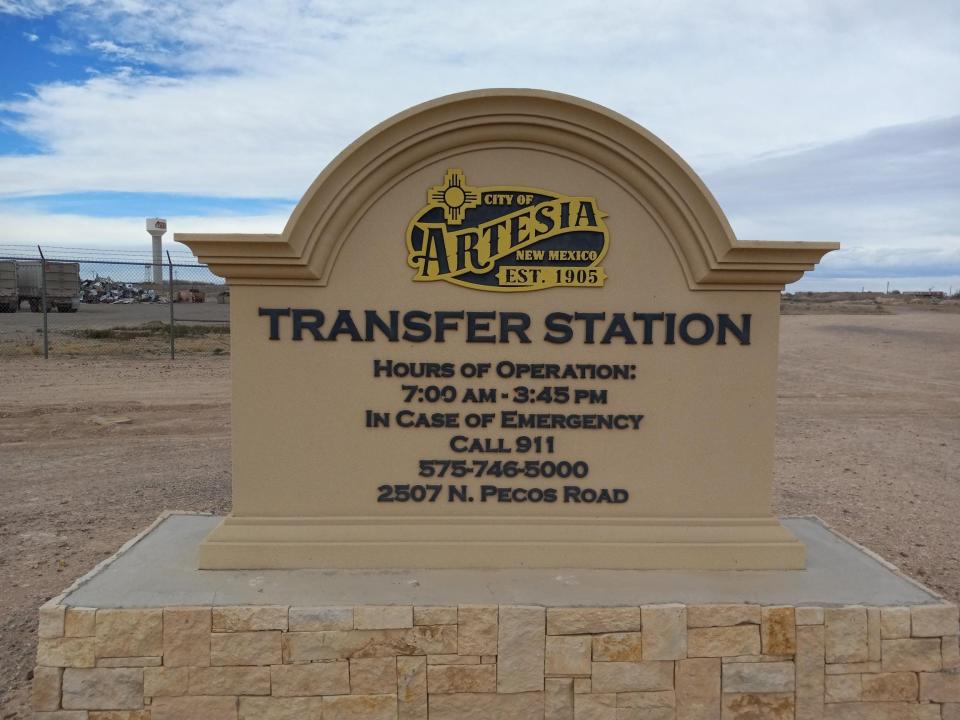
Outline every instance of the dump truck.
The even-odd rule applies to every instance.
[[[16,312],[20,303],[18,289],[16,263],[12,260],[0,260],[0,313]]]
[[[46,291],[47,312],[55,308],[60,312],[77,312],[80,302],[80,276],[78,263],[45,261]],[[16,265],[19,290],[18,301],[28,300],[31,311],[36,312],[42,311],[43,279],[41,275],[41,261],[17,261]]]

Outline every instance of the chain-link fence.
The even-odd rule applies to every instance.
[[[120,355],[176,357],[181,354],[223,354],[229,352],[229,288],[205,266],[167,254],[162,264],[137,259],[138,254],[40,246],[34,250],[0,245],[0,356],[33,355],[42,357]]]

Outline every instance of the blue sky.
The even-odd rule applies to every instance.
[[[145,247],[144,216],[165,216],[172,230],[279,232],[296,200],[328,161],[364,130],[408,106],[449,92],[496,86],[538,87],[570,93],[607,105],[644,125],[677,150],[706,181],[742,239],[839,240],[844,248],[792,289],[883,288],[887,281],[901,289],[960,287],[960,4],[951,1],[847,0],[843,3],[782,0],[776,3],[630,0],[462,4],[451,14],[447,4],[391,1],[215,0],[0,0],[0,245],[42,243],[125,249]]]

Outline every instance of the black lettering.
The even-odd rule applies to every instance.
[[[496,343],[496,336],[489,334],[480,334],[489,332],[490,328],[490,322],[496,318],[496,312],[492,311],[483,311],[479,312],[471,312],[467,313],[467,343]]]
[[[516,335],[519,343],[526,344],[531,342],[526,331],[530,328],[530,317],[526,313],[518,312],[500,312],[500,327],[499,342],[504,343],[510,343],[509,336],[511,333]]]
[[[741,345],[750,345],[751,314],[741,314],[741,325],[739,328],[728,314],[722,313],[718,315],[718,336],[717,345],[726,345],[726,334],[728,330],[735,336]]]
[[[547,332],[544,337],[545,341],[556,344],[568,343],[573,337],[573,331],[569,323],[574,319],[570,314],[559,312],[551,312],[545,319],[545,324],[547,328]]]
[[[374,341],[374,330],[379,329],[384,335],[389,342],[398,342],[399,311],[395,310],[389,311],[389,324],[385,323],[378,313],[373,310],[365,310],[365,340],[369,342]]]
[[[653,322],[664,321],[664,313],[633,313],[633,321],[643,321],[643,345],[649,345],[653,344]]]
[[[702,313],[691,313],[682,318],[679,328],[679,333],[682,340],[687,343],[693,345],[699,345],[707,343],[713,335],[714,331],[714,323],[710,317]],[[697,336],[691,335],[689,325],[694,322],[700,322],[703,326],[703,331],[701,335]]]
[[[269,316],[269,340],[279,340],[279,318],[289,316],[291,312],[290,308],[266,308],[260,307],[258,311],[259,316]]]
[[[353,342],[358,342],[362,341],[362,337],[352,317],[351,311],[342,309],[338,311],[337,319],[334,322],[327,339],[335,342],[340,334],[348,334]]]
[[[310,332],[314,340],[319,341],[324,340],[320,332],[320,327],[324,321],[324,315],[320,310],[300,309],[293,309],[293,333],[292,340],[297,341],[302,341],[302,331],[306,330]]]
[[[583,320],[585,323],[585,335],[584,344],[594,344],[594,328],[597,321],[605,319],[605,313],[582,313],[578,312],[574,314],[576,320]]]
[[[624,313],[614,313],[609,326],[604,334],[601,344],[610,344],[613,338],[618,337],[623,338],[625,344],[636,344],[636,340],[626,320]]]
[[[404,314],[403,321],[405,329],[403,336],[404,340],[412,342],[425,342],[431,339],[431,328],[429,324],[430,314],[424,311],[414,310]]]

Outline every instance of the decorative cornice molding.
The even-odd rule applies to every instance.
[[[837,243],[737,241],[719,205],[693,170],[665,144],[638,124],[601,106],[570,96],[543,91],[502,89],[474,91],[437,99],[402,112],[364,134],[335,158],[305,192],[281,234],[175,234],[175,239],[188,245],[200,260],[232,284],[326,286],[343,243],[364,213],[383,193],[411,172],[463,150],[514,147],[551,152],[588,165],[610,178],[644,205],[660,225],[672,245],[689,287],[695,290],[726,289],[779,290],[813,268],[824,254],[839,247]]]

